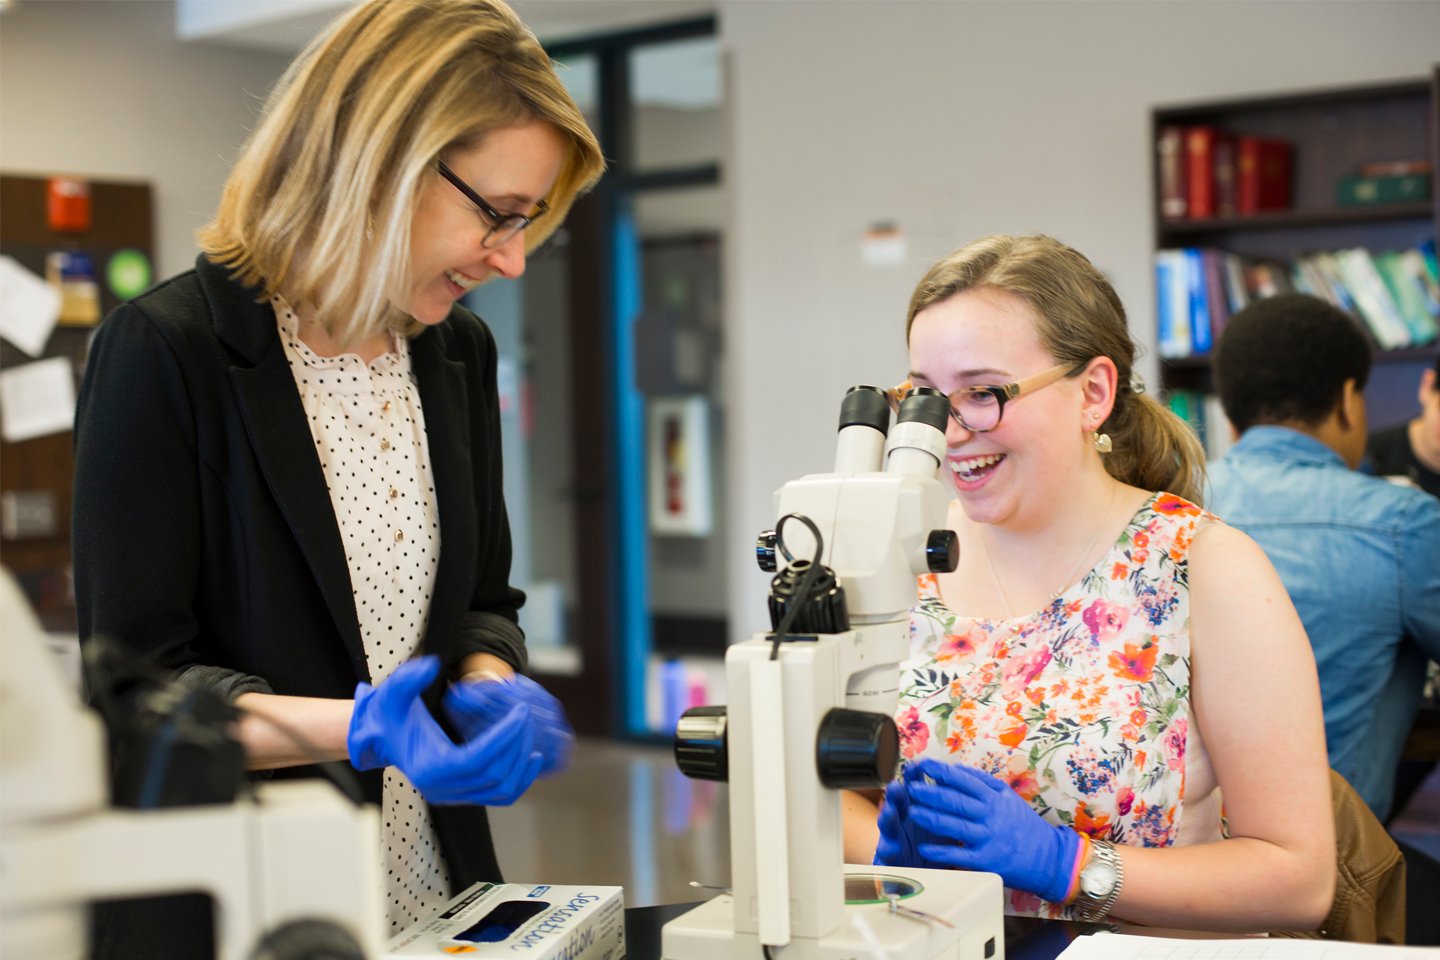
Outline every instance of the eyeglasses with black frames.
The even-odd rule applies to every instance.
[[[965,430],[976,433],[990,432],[998,427],[1006,404],[1025,394],[1031,393],[1083,368],[1083,364],[1077,367],[1058,365],[1016,382],[993,386],[985,385],[968,387],[949,393],[948,398],[952,417]],[[913,387],[909,379],[886,393],[892,409],[898,412],[899,404]]]
[[[490,223],[490,229],[481,242],[485,249],[493,249],[502,245],[524,230],[536,219],[549,210],[548,204],[543,200],[538,201],[535,212],[529,216],[517,213],[507,214],[498,211],[476,193],[443,162],[437,160],[437,168],[440,174],[453,185],[480,210],[481,214]]]

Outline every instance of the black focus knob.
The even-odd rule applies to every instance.
[[[774,530],[767,530],[760,534],[756,542],[756,549],[757,563],[762,571],[773,573],[778,569],[776,550],[776,534]]]
[[[928,569],[933,573],[951,573],[957,568],[959,559],[959,545],[958,536],[954,531],[947,529],[931,530],[927,539],[926,554]]]
[[[892,718],[884,714],[833,707],[823,718],[817,737],[816,768],[822,784],[831,789],[862,789],[881,788],[893,778],[899,754],[898,731]]]
[[[690,778],[725,782],[728,778],[727,712],[725,706],[700,706],[684,711],[677,725],[674,747],[675,758],[680,771]]]

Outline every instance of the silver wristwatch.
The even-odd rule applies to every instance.
[[[1123,864],[1113,845],[1109,841],[1091,840],[1092,857],[1079,874],[1079,889],[1073,904],[1077,919],[1088,922],[1098,922],[1109,913],[1119,895],[1123,882]]]

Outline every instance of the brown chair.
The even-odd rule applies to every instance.
[[[1406,865],[1402,853],[1366,804],[1342,776],[1331,769],[1330,774],[1337,849],[1337,879],[1332,908],[1318,931],[1273,933],[1277,937],[1338,940],[1387,944],[1405,943]]]

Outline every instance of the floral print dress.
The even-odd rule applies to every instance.
[[[1199,732],[1191,719],[1187,552],[1197,530],[1218,519],[1179,497],[1161,492],[1146,502],[1099,564],[1042,610],[1013,620],[966,619],[942,604],[935,575],[920,577],[919,603],[911,612],[911,657],[903,666],[897,720],[906,761],[926,756],[979,768],[1009,783],[1046,821],[1120,844],[1155,847],[1220,840],[1219,792]],[[1069,919],[1071,909],[1018,890],[1007,890],[1006,913]],[[1195,813],[1182,836],[1182,812]],[[1198,802],[1187,805],[1187,785]]]

